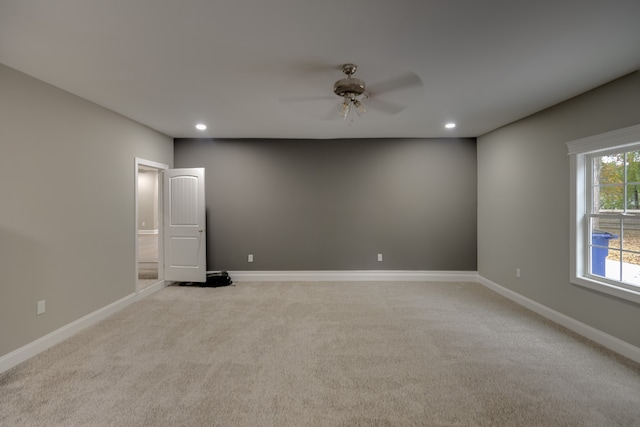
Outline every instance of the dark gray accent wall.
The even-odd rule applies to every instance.
[[[205,167],[206,173],[208,270],[425,270],[476,271],[476,139],[261,140],[215,139],[175,139],[174,144],[174,167]],[[254,254],[254,263],[247,263],[247,254]],[[383,262],[377,262],[377,253],[383,253]]]

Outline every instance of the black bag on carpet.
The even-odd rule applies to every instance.
[[[188,286],[211,287],[219,287],[231,285],[233,283],[229,275],[226,271],[207,273],[206,278],[206,282],[186,282],[180,283],[180,286]]]
[[[216,272],[208,273],[206,277],[206,282],[201,284],[200,286],[205,287],[217,287],[230,285],[233,283],[229,275],[226,271]]]

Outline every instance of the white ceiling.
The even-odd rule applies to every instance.
[[[640,0],[394,0],[315,0],[47,0],[0,0],[0,62],[124,115],[172,137],[309,138],[477,136],[545,108],[640,68]],[[411,72],[422,78],[423,87],[384,94],[384,100],[407,107],[397,114],[387,115],[372,109],[350,126],[337,116],[338,96],[331,100],[333,81],[343,77],[340,66],[348,61],[358,64],[358,76],[370,85]],[[285,103],[283,97],[318,97],[313,101]],[[205,122],[209,128],[202,133],[193,127],[198,122]],[[459,123],[455,130],[443,129],[448,120]]]

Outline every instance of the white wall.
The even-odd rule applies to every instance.
[[[138,227],[140,231],[158,231],[158,172],[154,170],[146,170],[138,174]]]
[[[170,165],[174,164],[172,139],[105,109],[0,64],[0,357],[88,314],[133,293],[135,289],[135,246],[134,159],[138,157]],[[46,313],[36,317],[37,300],[46,300]]]
[[[565,315],[638,347],[640,343],[640,305],[632,303],[573,285],[569,281],[569,160],[565,143],[572,140],[640,123],[640,72],[636,72],[553,107],[478,138],[478,270],[481,276]],[[516,278],[515,269],[521,268],[521,279]]]

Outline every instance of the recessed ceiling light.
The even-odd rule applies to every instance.
[[[195,125],[196,129],[201,130],[206,130],[207,128],[208,127],[204,124],[200,123]]]
[[[452,122],[445,124],[445,128],[450,129],[452,129],[456,127],[456,124]]]

